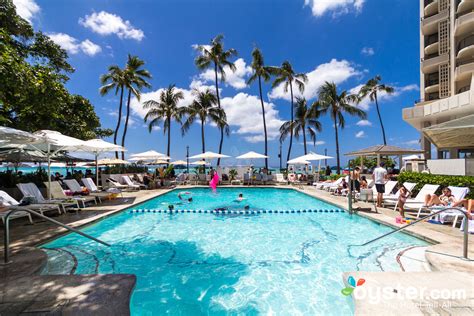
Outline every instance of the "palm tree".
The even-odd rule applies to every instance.
[[[280,67],[267,67],[270,74],[276,76],[275,80],[272,84],[272,89],[282,84],[283,84],[284,93],[288,92],[288,87],[290,88],[291,112],[291,117],[290,122],[293,122],[294,118],[294,104],[293,83],[297,85],[298,90],[302,93],[304,92],[305,83],[307,82],[307,76],[303,73],[295,73],[292,66],[288,61],[284,61]],[[290,129],[290,140],[287,157],[287,161],[290,160],[293,138],[293,129]]]
[[[320,106],[318,102],[313,103],[312,107],[308,107],[306,99],[298,97],[297,96],[295,106],[295,113],[296,113],[294,121],[288,121],[282,124],[280,128],[280,142],[283,142],[288,135],[293,132],[296,139],[298,140],[301,133],[303,136],[304,150],[304,154],[307,155],[306,133],[308,133],[310,138],[313,142],[314,146],[316,142],[316,131],[321,133],[322,127],[319,118],[321,113]]]
[[[108,94],[111,90],[115,90],[115,94],[116,96],[120,90],[120,97],[118,113],[118,118],[117,123],[114,134],[114,144],[117,144],[117,137],[121,122],[123,101],[124,87],[125,83],[124,76],[124,71],[117,65],[113,65],[108,68],[108,73],[101,76],[100,81],[102,85],[99,90],[101,96]],[[114,152],[117,159],[118,157],[118,152]]]
[[[209,88],[202,92],[196,89],[192,92],[195,96],[195,100],[183,110],[187,114],[187,118],[182,126],[182,134],[184,135],[189,129],[196,119],[200,119],[201,127],[202,153],[206,152],[205,141],[205,125],[207,121],[213,122],[223,131],[228,135],[229,133],[229,127],[226,121],[226,115],[224,110],[216,106],[217,102],[217,97]]]
[[[163,121],[163,132],[166,133],[168,138],[167,143],[167,156],[170,157],[171,129],[171,121],[174,120],[181,124],[181,119],[185,109],[177,105],[180,100],[184,99],[184,96],[182,92],[176,90],[175,85],[170,85],[167,89],[161,92],[158,101],[150,100],[144,102],[143,107],[145,109],[149,109],[144,119],[146,123],[149,119],[149,132],[151,132],[154,126],[159,126],[161,121]]]
[[[345,119],[343,114],[346,113],[353,116],[357,116],[362,119],[366,119],[366,113],[362,110],[354,106],[353,104],[359,101],[358,95],[350,94],[346,91],[343,91],[338,95],[336,83],[327,81],[319,88],[318,95],[322,113],[329,113],[334,122],[336,144],[337,166],[337,173],[340,174],[340,155],[339,150],[338,127],[342,129],[345,127]]]
[[[151,74],[146,70],[141,67],[146,63],[144,61],[135,56],[128,55],[128,59],[126,67],[124,72],[125,82],[125,86],[128,90],[127,106],[126,117],[122,139],[121,144],[124,148],[130,113],[130,107],[131,97],[132,93],[140,102],[141,92],[144,87],[149,88],[152,86],[145,80],[151,78]],[[124,152],[122,152],[122,159],[124,159]]]
[[[195,62],[196,67],[200,70],[204,70],[213,67],[215,76],[215,86],[217,98],[217,104],[218,108],[221,108],[218,80],[219,73],[221,81],[225,81],[226,74],[224,68],[226,65],[230,69],[235,72],[236,69],[235,64],[228,60],[233,56],[237,56],[237,51],[232,48],[225,51],[223,42],[224,36],[221,34],[212,39],[210,45],[197,45],[196,50],[201,54],[196,57]],[[221,154],[222,150],[224,134],[224,130],[220,128],[220,133],[219,154]],[[220,164],[220,157],[217,162],[218,167]]]
[[[251,66],[253,68],[254,72],[250,78],[248,79],[247,84],[250,84],[256,80],[258,80],[260,99],[261,103],[263,123],[264,133],[264,138],[265,146],[264,155],[267,156],[268,154],[268,144],[266,123],[265,112],[262,89],[262,80],[268,82],[271,76],[268,68],[264,66],[264,59],[262,54],[260,50],[256,46],[252,53],[253,60]],[[265,158],[265,166],[268,170],[268,158]]]
[[[381,77],[382,76],[378,75],[373,78],[367,81],[365,85],[361,87],[359,94],[360,99],[366,98],[368,96],[373,103],[375,101],[378,116],[381,127],[383,138],[384,145],[387,145],[385,131],[383,124],[381,115],[378,103],[378,92],[384,92],[390,94],[394,92],[394,88],[381,83]]]

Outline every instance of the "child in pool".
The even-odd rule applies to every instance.
[[[242,193],[241,192],[238,196],[238,198],[234,201],[239,202],[241,202],[246,199],[244,198]]]

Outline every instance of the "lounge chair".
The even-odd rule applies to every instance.
[[[407,209],[417,209],[424,204],[425,196],[428,194],[434,194],[437,190],[439,187],[439,185],[425,184],[414,198],[410,198],[406,200],[404,207]],[[399,203],[398,198],[388,198],[383,202],[386,203],[395,204],[394,209],[396,212]]]
[[[176,177],[175,182],[178,185],[182,185],[186,184],[187,174],[183,172],[183,173],[180,174]]]
[[[133,182],[128,175],[125,175],[121,177],[123,181],[130,189],[136,190],[140,190],[140,185]]]
[[[451,222],[455,225],[460,214],[459,212],[452,210],[453,211],[448,211],[438,214],[436,220],[442,223]],[[451,193],[456,201],[459,201],[465,198],[466,195],[470,192],[469,188],[465,187],[459,187],[449,186]],[[422,205],[420,205],[417,214],[418,219],[422,211],[423,212],[427,212],[430,214],[434,212],[442,209],[447,207],[441,205],[429,207],[425,206],[423,201]]]
[[[44,212],[48,211],[52,211],[52,210],[60,212],[59,206],[55,204],[50,205],[40,204],[31,204],[23,206],[19,206],[20,203],[4,191],[0,191],[0,201],[2,205],[8,207],[8,210],[0,212],[0,216],[4,224],[5,222],[5,217],[7,213],[11,210],[17,209],[21,210],[23,208],[31,209],[43,215]],[[9,219],[28,217],[31,224],[33,224],[32,215],[28,212],[23,211],[19,211],[10,215]]]
[[[51,185],[50,189],[52,198],[59,200],[75,200],[78,208],[80,208],[79,201],[85,209],[86,206],[85,203],[89,202],[93,202],[97,204],[95,197],[91,196],[67,196],[64,192],[59,182],[55,181],[51,181]],[[48,182],[44,182],[44,183],[47,188],[49,184]]]
[[[107,189],[106,192],[99,191],[92,179],[88,178],[82,178],[82,181],[85,186],[89,192],[91,196],[94,196],[98,201],[100,203],[102,202],[102,198],[110,198],[111,193],[112,194],[121,194],[121,190],[110,188],[112,189]],[[68,187],[71,191],[75,192],[82,191],[82,188],[78,182],[74,179],[68,179],[70,180],[65,180],[63,181]]]
[[[339,183],[336,186],[336,182],[332,185],[328,185],[324,187],[325,190],[331,192],[335,192],[340,185],[342,184],[342,180],[345,179],[345,180],[348,184],[348,180],[350,178],[347,176],[345,177],[340,177],[338,180],[340,179]]]
[[[288,182],[285,178],[284,180],[284,175],[280,173],[277,173],[276,176],[276,184],[282,185],[283,183],[284,185],[288,184]]]
[[[17,186],[25,197],[33,197],[35,200],[35,204],[56,204],[60,206],[59,212],[61,215],[61,207],[65,214],[67,209],[65,208],[78,206],[76,201],[71,201],[52,199],[45,199],[42,194],[38,187],[33,183],[18,183]]]
[[[337,181],[329,182],[317,183],[316,186],[317,189],[325,190],[329,190],[332,187],[336,188],[341,184],[342,180],[345,177],[341,177],[336,180]]]
[[[118,181],[112,178],[113,177],[108,177],[106,181],[108,183],[108,187],[111,188],[115,188],[119,189],[123,191],[126,190],[130,190],[130,187],[127,185],[122,184]]]

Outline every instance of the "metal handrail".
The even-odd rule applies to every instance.
[[[19,211],[23,211],[39,217],[52,223],[90,239],[94,241],[102,244],[106,246],[110,246],[111,245],[94,237],[69,226],[60,222],[50,218],[30,209],[23,207],[19,207],[9,211],[4,218],[4,263],[5,265],[11,263],[9,259],[10,255],[9,248],[10,241],[9,234],[9,216],[14,213]]]
[[[448,207],[430,214],[419,219],[411,223],[397,229],[391,232],[385,234],[369,241],[363,244],[356,246],[365,246],[371,243],[381,239],[387,236],[398,232],[418,223],[419,222],[432,217],[438,214],[449,210],[453,210],[461,212],[463,214],[464,218],[468,220],[468,214],[464,211],[459,208],[453,207]],[[463,236],[463,254],[462,258],[469,261],[468,254],[468,224],[467,220],[464,225]]]

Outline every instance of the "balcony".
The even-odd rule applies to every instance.
[[[432,55],[438,52],[439,48],[439,34],[437,33],[429,36],[427,36],[425,38],[425,46],[424,50],[425,56],[428,55]]]
[[[474,56],[474,35],[470,35],[459,42],[457,46],[457,59],[468,58],[466,57]]]
[[[454,34],[454,35],[458,37],[469,33],[473,31],[474,31],[474,12],[472,11],[468,11],[470,12],[461,16],[456,19]]]
[[[438,71],[438,67],[440,64],[447,63],[449,58],[449,54],[445,54],[441,55],[438,55],[434,57],[429,58],[425,58],[431,56],[426,56],[421,62],[421,69],[423,73],[430,73]]]
[[[425,87],[424,92],[425,90],[425,94],[429,94],[437,92],[439,92],[439,83],[438,83]]]
[[[433,0],[435,1],[427,1],[425,2],[424,13],[424,17],[426,18],[434,15],[434,14],[438,13],[438,0]]]
[[[471,90],[457,94],[448,98],[441,99],[433,101],[429,101],[417,103],[414,107],[404,108],[402,111],[402,116],[405,121],[414,127],[419,130],[426,126],[425,123],[438,124],[440,121],[452,119],[454,117],[458,117],[474,113],[474,100],[471,101]]]
[[[455,81],[459,81],[463,80],[468,79],[472,76],[472,73],[474,73],[474,62],[473,58],[462,62],[458,62],[457,65],[455,72]]]
[[[459,2],[456,13],[457,15],[457,17],[459,17],[467,13],[468,13],[474,9],[474,1],[470,0],[463,0]]]
[[[423,35],[427,36],[428,35],[438,32],[438,23],[443,20],[447,19],[449,16],[449,10],[444,10],[444,11],[429,17],[421,19],[421,27]]]

